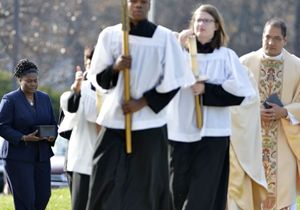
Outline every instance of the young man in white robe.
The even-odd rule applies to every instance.
[[[129,42],[130,56],[122,55],[122,37],[121,24],[105,28],[100,34],[92,60],[89,78],[96,87],[108,90],[97,121],[102,126],[103,138],[95,149],[89,201],[87,210],[166,210],[171,209],[169,186],[168,156],[167,147],[166,114],[165,107],[177,92],[184,81],[186,72],[181,48],[174,35],[170,30],[147,21],[147,15],[150,8],[150,0],[128,0],[128,9],[130,21]],[[125,147],[124,113],[130,113],[132,117],[132,154],[126,154]],[[126,68],[130,68],[130,85],[131,99],[128,103],[124,103],[124,79],[122,71]],[[195,82],[190,72],[190,84]]]

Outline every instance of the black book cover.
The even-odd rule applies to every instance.
[[[277,106],[283,107],[283,104],[281,100],[278,96],[277,94],[271,94],[265,101],[263,104],[265,108],[271,108],[271,107],[267,102],[273,103],[279,105]]]

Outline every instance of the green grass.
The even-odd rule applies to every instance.
[[[70,197],[69,188],[62,188],[60,189],[52,189],[52,194],[49,202],[47,206],[46,210],[71,210]],[[2,195],[1,193],[0,198],[0,209],[3,210],[14,210],[13,199],[11,195]]]
[[[54,189],[52,190],[52,194],[46,210],[71,210],[70,197],[69,188],[63,188],[59,189]],[[12,195],[2,195],[1,193],[0,198],[0,209],[3,210],[14,210]],[[298,197],[297,202],[297,209],[300,209],[300,197]]]

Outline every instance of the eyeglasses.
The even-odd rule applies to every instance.
[[[200,18],[196,20],[198,23],[203,22],[201,23],[208,24],[216,21],[214,19]]]
[[[264,40],[268,42],[268,41],[272,41],[271,40],[277,43],[283,41],[283,38],[279,36],[274,36],[274,37],[267,35],[265,37],[264,35]]]

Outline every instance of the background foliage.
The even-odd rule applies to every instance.
[[[12,89],[12,81],[15,79],[7,72],[2,70],[2,72],[0,69],[0,99],[1,99],[3,95],[11,91]],[[58,114],[60,105],[59,103],[61,93],[48,86],[42,86],[38,89],[47,93],[51,99],[52,105],[55,113],[55,117],[58,118]]]
[[[41,0],[18,0],[20,4],[20,37],[19,58],[27,57],[33,60],[41,69],[40,74],[41,84],[52,87],[57,90],[64,90],[69,87],[73,79],[73,70],[75,65],[79,65],[83,66],[83,52],[84,46],[92,46],[96,43],[99,32],[105,27],[120,22],[120,0],[51,0],[47,1]],[[151,0],[155,2],[155,10],[154,21],[175,31],[179,31],[187,27],[190,17],[191,12],[201,3],[209,3],[215,5],[222,13],[224,18],[227,31],[231,38],[229,45],[239,55],[258,49],[261,45],[261,36],[263,26],[267,19],[276,16],[283,18],[286,22],[288,26],[288,42],[287,49],[299,56],[300,54],[300,45],[296,43],[300,33],[300,1],[296,0],[253,0],[249,1],[239,0],[183,0]],[[14,0],[5,0],[0,2],[0,69],[4,69],[11,72],[13,68],[12,60],[15,55],[13,49],[15,31],[14,24]]]

